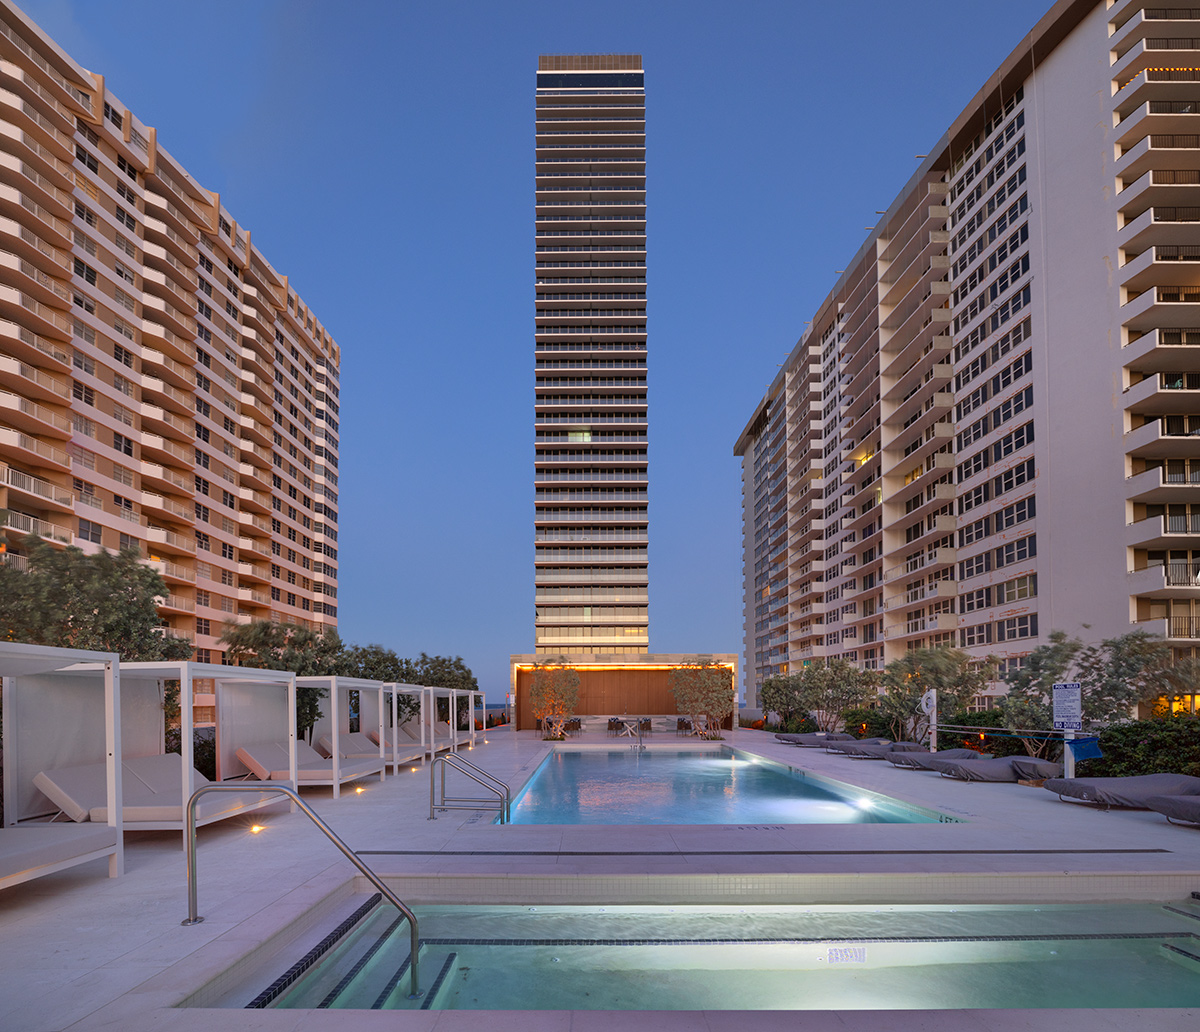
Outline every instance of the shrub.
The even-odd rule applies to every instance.
[[[1177,773],[1200,777],[1200,718],[1184,715],[1169,717],[1135,721],[1111,725],[1099,732],[1101,758],[1080,761],[1076,771],[1081,776],[1127,776],[1154,773]]]
[[[197,729],[193,734],[194,765],[196,770],[211,780],[216,780],[216,760],[215,739],[204,731]],[[167,729],[165,733],[165,752],[181,754],[181,730],[176,727]]]
[[[887,716],[881,710],[869,708],[855,708],[844,711],[842,715],[842,722],[845,730],[859,738],[891,737],[891,732]]]
[[[797,734],[808,733],[813,733],[819,730],[817,723],[809,715],[794,715],[784,722],[781,729],[785,733]]]
[[[970,748],[989,753],[997,757],[1012,756],[1026,756],[1028,752],[1022,739],[1013,735],[1006,727],[1004,713],[997,708],[978,712],[964,711],[942,714],[939,719],[939,725],[962,725],[974,727],[995,728],[996,734],[972,731],[938,731],[938,749]]]

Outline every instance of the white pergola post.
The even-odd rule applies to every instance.
[[[116,831],[116,852],[109,857],[109,877],[120,877],[124,872],[123,837],[123,816],[121,732],[119,661],[108,660],[104,662],[106,734],[108,823]]]

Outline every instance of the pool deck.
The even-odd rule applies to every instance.
[[[972,783],[782,744],[762,732],[734,731],[725,744],[959,818],[961,823],[888,825],[606,826],[494,826],[489,815],[455,810],[428,821],[428,769],[372,781],[334,801],[329,789],[304,790],[304,799],[408,902],[567,903],[833,903],[1177,901],[1200,889],[1200,828],[1169,825],[1160,815],[1064,803],[1048,791],[1023,785]],[[797,1027],[797,1013],[728,1011],[631,1013],[584,1011],[426,1013],[221,1010],[177,1007],[186,997],[201,1001],[238,979],[237,960],[265,943],[291,939],[293,950],[329,926],[300,927],[295,922],[319,903],[339,914],[366,884],[308,820],[283,804],[255,815],[266,829],[257,835],[239,820],[200,829],[198,854],[200,926],[180,927],[187,910],[184,857],[177,832],[127,835],[125,877],[109,880],[101,860],[0,892],[0,1026],[8,1032],[58,1032],[62,1030],[356,1030],[577,1032],[612,1027],[754,1032]],[[806,1030],[956,1030],[1059,1030],[1196,1029],[1200,1011],[856,1011],[849,999],[845,1011],[803,1013]],[[468,758],[518,788],[551,747],[532,732],[495,731]],[[587,734],[575,742],[629,748],[628,741]],[[672,735],[649,739],[651,748],[686,744]]]

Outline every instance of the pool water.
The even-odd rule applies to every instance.
[[[408,931],[389,907],[378,908],[346,941],[275,1002],[273,1006],[393,1009],[866,1010],[923,1010],[957,1008],[1179,1008],[1200,1006],[1200,905],[882,907],[417,907],[422,937],[421,970],[422,1000],[407,1000]]]
[[[549,754],[514,800],[511,821],[517,824],[787,824],[924,823],[953,820],[946,816],[884,796],[727,748],[681,750],[653,748],[642,751],[626,748],[556,749]]]

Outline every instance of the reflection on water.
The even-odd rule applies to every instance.
[[[513,805],[513,822],[527,824],[695,824],[920,823],[937,821],[936,817],[875,794],[853,788],[848,795],[833,783],[799,775],[781,766],[723,752],[613,749],[552,751]]]

